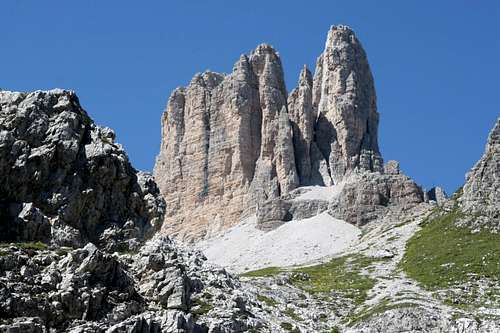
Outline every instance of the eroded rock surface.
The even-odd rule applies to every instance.
[[[70,246],[81,246],[90,241],[101,247],[135,247],[137,243],[150,236],[162,225],[164,202],[155,183],[150,175],[136,171],[130,164],[126,154],[120,145],[114,142],[115,134],[111,129],[97,126],[82,108],[77,97],[72,91],[52,90],[27,93],[0,91],[0,241],[41,241]]]
[[[373,79],[367,57],[359,41],[351,29],[343,26],[330,28],[324,51],[320,56],[317,61],[313,87],[313,105],[317,110],[318,118],[316,124],[316,141],[319,149],[328,162],[331,177],[334,182],[338,182],[350,170],[359,169],[373,171],[383,171],[383,164],[378,145],[378,125],[379,117],[376,104],[376,97]]]
[[[396,174],[384,174],[369,172],[363,172],[352,174],[343,180],[342,192],[329,203],[329,213],[335,217],[360,226],[380,218],[387,214],[389,209],[401,211],[407,210],[416,206],[424,201],[424,194],[421,188],[412,179],[405,175],[400,173]]]
[[[500,204],[498,200],[500,196],[500,117],[496,122],[494,127],[490,132],[484,154],[481,158],[466,176],[466,182],[463,188],[463,194],[459,199],[460,205],[463,211],[468,214],[468,217],[461,221],[461,224],[466,224],[474,228],[485,228],[489,229],[500,230]]]
[[[164,231],[183,239],[208,238],[238,223],[262,207],[269,207],[269,201],[282,199],[297,187],[305,185],[329,186],[340,182],[349,173],[355,171],[384,172],[377,139],[378,117],[373,79],[365,52],[352,30],[343,26],[330,28],[324,51],[318,60],[314,77],[306,67],[302,70],[297,87],[288,96],[285,86],[281,61],[277,53],[271,46],[263,44],[248,55],[242,55],[229,75],[208,72],[196,75],[187,87],[177,89],[172,93],[162,120],[162,144],[155,168],[155,176],[167,203]]]
[[[240,284],[223,269],[207,264],[203,254],[183,247],[164,236],[155,238],[146,243],[137,254],[110,254],[103,252],[90,243],[83,248],[74,250],[66,248],[34,251],[14,245],[0,249],[0,332],[46,332],[50,329],[69,332],[136,332],[141,333],[160,332],[185,333],[208,332],[242,332],[263,326],[262,322],[248,313],[255,305],[254,297],[240,290]]]

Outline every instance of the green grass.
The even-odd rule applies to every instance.
[[[207,299],[211,299],[213,295],[209,294],[205,294],[200,298],[194,299],[192,302],[191,308],[191,312],[195,315],[203,315],[207,313],[213,309],[213,305],[212,305],[203,299],[203,298]]]
[[[308,275],[309,279],[306,280],[292,276],[292,283],[298,287],[313,294],[322,293],[328,293],[334,291],[340,293],[345,297],[352,299],[357,304],[361,303],[367,298],[367,291],[374,287],[375,281],[369,277],[361,273],[362,270],[367,268],[377,260],[360,255],[354,256],[346,256],[332,259],[329,263],[295,269],[294,272],[300,272]]]
[[[453,223],[463,214],[456,210],[451,212],[436,211],[424,221],[422,229],[418,232],[408,241],[405,254],[400,264],[401,268],[406,272],[409,277],[414,279],[426,288],[432,290],[449,287],[470,281],[485,278],[495,281],[500,281],[500,235],[484,231],[472,234],[469,229],[456,227]]]
[[[263,295],[257,295],[257,300],[271,307],[275,307],[277,305],[277,301],[269,297],[267,297]]]
[[[269,267],[261,269],[247,272],[240,274],[241,277],[269,277],[274,276],[278,274],[283,271],[281,268],[275,267]]]
[[[378,314],[380,314],[393,309],[404,308],[409,308],[418,306],[417,304],[408,302],[396,303],[391,303],[386,299],[385,299],[374,306],[357,313],[353,316],[349,318],[348,325],[353,326],[356,324],[366,320]]]
[[[48,247],[46,244],[39,241],[35,242],[29,242],[9,243],[0,243],[0,248],[6,248],[12,246],[22,249],[38,251],[46,250]]]
[[[55,251],[58,256],[63,257],[61,256],[66,256],[69,252],[73,250],[73,248],[69,247],[61,247],[57,249]]]
[[[285,272],[290,272],[291,276],[290,280],[293,285],[307,292],[314,294],[321,294],[333,292],[339,293],[343,296],[353,300],[357,304],[361,303],[367,298],[367,291],[374,287],[375,281],[361,272],[361,271],[370,267],[374,262],[385,259],[377,259],[371,258],[361,255],[350,255],[332,259],[327,263],[312,266],[295,268],[286,268],[271,267],[245,273],[241,276],[250,277],[266,277],[275,276],[280,273]]]
[[[279,325],[285,330],[294,333],[300,333],[300,330],[296,328],[294,328],[292,324],[287,322],[283,322]]]
[[[288,308],[284,310],[283,313],[285,315],[296,321],[303,321],[303,320],[292,308]]]

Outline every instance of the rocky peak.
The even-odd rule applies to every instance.
[[[337,27],[333,26],[329,31],[324,51],[318,59],[313,88],[314,94],[313,100],[318,114],[318,119],[316,125],[316,135],[318,147],[328,162],[331,175],[334,181],[339,181],[345,173],[356,168],[373,171],[382,171],[382,158],[379,151],[377,134],[379,117],[376,105],[376,97],[373,79],[367,57],[359,41],[352,30],[343,26]]]
[[[233,67],[233,72],[226,76],[214,73],[207,73],[195,76],[188,87],[176,89],[170,97],[162,124],[162,147],[155,166],[155,174],[167,202],[166,230],[183,238],[197,238],[239,222],[242,214],[252,211],[259,201],[280,195],[297,186],[298,180],[294,163],[292,137],[287,110],[287,96],[281,61],[277,52],[270,45],[262,44],[248,55],[242,55]]]
[[[463,188],[463,193],[459,200],[462,210],[470,216],[461,222],[473,227],[486,228],[500,230],[500,205],[498,205],[498,199],[500,195],[500,118],[498,118],[493,129],[490,132],[484,154],[481,158],[466,176],[466,182]]]
[[[314,78],[306,66],[300,73],[297,88],[287,95],[281,59],[275,49],[267,44],[262,44],[247,55],[241,55],[228,76],[212,73],[197,74],[186,88],[176,89],[170,97],[162,124],[162,146],[155,168],[155,175],[167,203],[166,231],[184,238],[194,239],[206,236],[235,224],[252,213],[266,201],[279,199],[301,185],[330,185],[340,182],[347,173],[358,170],[384,172],[377,141],[378,117],[373,79],[364,50],[351,29],[339,25],[330,29],[323,54],[319,57]]]

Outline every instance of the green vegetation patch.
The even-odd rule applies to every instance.
[[[361,303],[367,298],[367,292],[375,285],[375,280],[366,275],[362,271],[367,269],[373,264],[378,261],[388,259],[377,259],[364,256],[359,255],[351,255],[335,258],[326,263],[312,266],[292,268],[285,268],[271,267],[245,273],[241,276],[250,277],[266,277],[275,276],[283,272],[290,272],[291,276],[290,280],[293,285],[307,292],[315,294],[335,292],[340,294],[344,297],[351,299],[357,304]]]
[[[276,267],[268,267],[262,269],[246,272],[241,274],[240,276],[245,277],[269,277],[274,276],[282,272],[284,270],[283,269]]]
[[[201,298],[197,298],[192,301],[192,303],[191,312],[195,315],[203,315],[207,313],[213,309],[213,305]],[[203,297],[208,298],[204,293]]]
[[[0,243],[0,248],[7,248],[12,246],[15,247],[22,249],[38,251],[46,250],[48,247],[46,244],[39,241],[35,242],[29,242],[9,243]]]
[[[311,293],[328,293],[334,291],[339,293],[343,296],[351,299],[358,304],[363,302],[367,296],[367,292],[375,285],[375,280],[361,272],[366,269],[379,259],[375,259],[360,255],[346,256],[332,259],[329,263],[295,269],[294,272],[305,273],[306,279],[300,274],[292,275],[292,284]]]
[[[262,295],[257,295],[257,300],[271,307],[275,307],[276,306],[278,302],[272,298]]]
[[[283,312],[283,314],[287,316],[296,321],[303,321],[303,319],[291,308],[286,308]]]
[[[500,235],[484,231],[473,233],[467,228],[462,228],[455,226],[454,222],[463,215],[457,210],[450,212],[437,211],[429,216],[423,224],[422,229],[413,236],[407,243],[405,254],[399,266],[405,271],[410,278],[414,279],[427,289],[433,290],[451,287],[462,283],[486,278],[495,281],[500,280]]]
[[[294,328],[294,327],[291,323],[285,322],[283,322],[279,325],[285,330],[294,333],[300,333],[300,330],[298,328]]]
[[[366,320],[374,316],[385,312],[393,309],[408,308],[416,307],[419,305],[414,303],[408,302],[395,303],[391,303],[386,298],[379,303],[373,306],[363,310],[359,312],[350,318],[348,322],[348,326],[353,326],[356,324]]]

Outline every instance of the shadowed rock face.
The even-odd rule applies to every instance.
[[[151,176],[136,171],[130,164],[127,156],[119,144],[114,143],[115,133],[110,129],[96,126],[81,107],[77,97],[73,92],[58,90],[24,93],[0,91],[0,241],[41,241],[70,246],[80,246],[90,241],[100,246],[109,248],[133,246],[159,229],[163,219],[164,203]]]
[[[232,226],[270,200],[279,199],[301,185],[330,185],[340,182],[347,173],[356,170],[383,173],[383,165],[377,142],[378,117],[374,84],[365,52],[352,31],[344,27],[332,27],[328,34],[325,50],[319,58],[314,78],[308,69],[304,68],[300,75],[298,86],[287,96],[280,57],[270,45],[260,45],[251,54],[241,56],[230,75],[208,72],[196,75],[187,87],[177,89],[172,93],[162,120],[162,144],[155,168],[155,177],[167,202],[167,210],[164,231],[185,239],[202,238]]]
[[[474,218],[467,218],[461,222],[475,228],[486,228],[500,230],[500,205],[497,200],[500,196],[500,118],[498,118],[493,129],[490,132],[484,154],[481,158],[466,176],[466,182],[463,188],[463,193],[459,200],[462,210],[470,215],[474,215]]]

